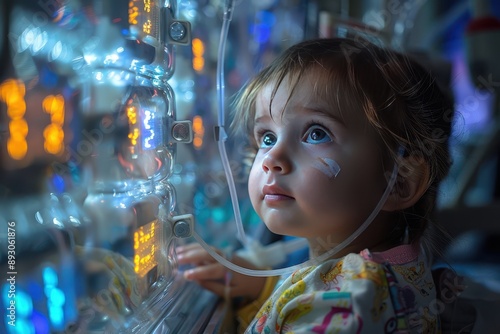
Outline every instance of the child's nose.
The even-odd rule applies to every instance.
[[[262,167],[265,172],[273,172],[283,174],[288,173],[291,169],[291,162],[285,148],[276,145],[268,151],[264,158],[262,163]]]

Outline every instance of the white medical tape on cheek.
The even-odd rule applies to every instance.
[[[339,173],[341,169],[337,162],[335,160],[328,158],[317,158],[317,159],[313,161],[313,167],[324,173],[328,178],[335,178]]]

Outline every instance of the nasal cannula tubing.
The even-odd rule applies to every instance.
[[[283,275],[291,273],[301,268],[313,265],[326,260],[336,254],[347,246],[366,229],[375,218],[381,209],[390,193],[395,183],[398,172],[398,165],[395,163],[389,182],[381,198],[372,212],[363,224],[345,240],[332,249],[317,257],[296,265],[285,268],[266,270],[254,270],[237,266],[223,257],[213,250],[210,246],[206,244],[200,236],[193,231],[193,235],[198,242],[205,248],[206,251],[220,263],[229,269],[242,274],[250,276],[262,277]],[[400,152],[400,156],[402,156],[402,152]]]
[[[224,62],[225,48],[229,26],[233,13],[233,0],[226,0],[224,11],[223,22],[220,38],[218,53],[217,70],[217,77],[218,109],[218,123],[217,132],[218,147],[226,177],[232,203],[237,229],[237,236],[241,243],[246,247],[248,243],[243,226],[240,213],[237,194],[232,173],[228,159],[226,149],[224,143],[227,138],[227,135],[224,128],[225,97],[224,76]]]
[[[224,59],[225,47],[229,26],[233,13],[233,0],[226,0],[225,4],[223,22],[218,53],[217,74],[218,110],[218,125],[216,128],[216,135],[219,151],[224,169],[230,193],[235,219],[237,230],[237,236],[245,248],[252,248],[253,246],[246,236],[241,219],[237,194],[224,143],[227,137],[224,127],[225,98],[224,93]],[[288,274],[306,266],[313,265],[326,260],[336,254],[347,246],[365,230],[375,218],[380,211],[391,191],[395,183],[398,172],[398,166],[396,162],[387,186],[381,198],[372,212],[361,226],[345,240],[333,248],[321,255],[297,265],[291,266],[285,268],[266,270],[255,270],[246,268],[236,265],[220,255],[211,247],[193,230],[193,236],[204,249],[216,260],[227,268],[234,271],[245,275],[258,277],[277,276]],[[403,153],[402,147],[398,152],[401,157]],[[287,251],[285,245],[282,250]]]

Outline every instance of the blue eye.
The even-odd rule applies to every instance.
[[[261,137],[261,140],[260,147],[263,148],[269,147],[274,145],[275,144],[277,139],[275,135],[269,132],[265,132]]]
[[[305,141],[312,144],[316,144],[330,142],[332,141],[331,137],[328,134],[322,127],[318,126],[312,126],[308,131],[305,136],[306,137]]]

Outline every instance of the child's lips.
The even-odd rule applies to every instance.
[[[263,192],[264,201],[268,202],[270,203],[283,201],[288,200],[293,200],[294,198],[287,193],[289,192],[287,192],[281,188],[275,185],[265,185],[262,192]]]
[[[284,201],[289,200],[293,200],[293,198],[285,195],[277,194],[268,194],[264,196],[264,201],[268,203],[271,203]]]

